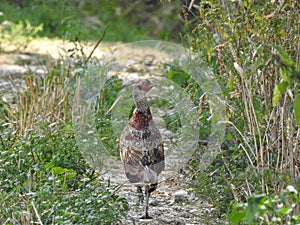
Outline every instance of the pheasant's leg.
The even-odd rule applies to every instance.
[[[138,200],[139,203],[143,203],[144,199],[143,192],[141,186],[137,186]]]
[[[149,201],[150,194],[149,187],[147,186],[145,186],[146,204],[145,202],[145,212],[144,216],[141,217],[141,219],[151,219],[153,218],[148,215]]]

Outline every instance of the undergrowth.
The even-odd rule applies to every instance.
[[[54,62],[50,61],[47,64],[47,76],[43,77],[35,74],[31,71],[23,77],[25,88],[17,93],[18,101],[16,106],[3,102],[0,112],[0,164],[0,216],[0,224],[30,224],[34,223],[45,224],[114,224],[127,215],[128,207],[127,201],[115,194],[119,187],[111,185],[109,181],[99,180],[99,174],[87,164],[77,144],[72,121],[72,100],[77,82],[79,77],[84,75],[85,64],[92,63],[92,58],[82,56],[74,58],[64,58]],[[106,93],[101,101],[102,108],[109,108],[116,90],[108,89],[111,93]],[[103,130],[99,129],[99,135],[109,135],[107,126],[103,126]],[[116,80],[112,82],[116,87],[120,86],[120,82]],[[113,143],[107,142],[113,150],[117,146]],[[99,116],[99,121],[106,121],[105,117]]]
[[[211,167],[199,172],[197,162],[191,163],[191,168],[194,172],[192,176],[193,187],[198,190],[201,196],[214,196],[208,199],[222,212],[229,214],[233,206],[239,203],[248,201],[247,212],[239,214],[239,218],[232,216],[231,220],[236,224],[246,221],[256,224],[297,224],[299,212],[299,198],[292,203],[298,205],[294,207],[283,207],[288,213],[276,214],[276,220],[272,220],[273,213],[267,213],[262,217],[255,211],[248,210],[253,208],[252,202],[254,194],[265,193],[264,203],[259,200],[255,200],[271,211],[276,209],[266,203],[267,199],[272,199],[276,202],[279,196],[285,193],[287,187],[292,186],[299,191],[299,150],[299,120],[299,90],[300,77],[299,68],[299,22],[300,18],[297,9],[300,4],[296,1],[280,2],[261,1],[263,2],[247,1],[232,2],[224,1],[219,2],[210,1],[208,5],[199,4],[199,18],[201,22],[194,23],[195,29],[185,36],[194,51],[200,51],[204,62],[212,68],[221,87],[228,106],[227,113],[228,121],[222,121],[228,125],[226,137],[221,150]]]

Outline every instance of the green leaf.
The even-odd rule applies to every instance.
[[[281,216],[289,214],[292,210],[292,208],[285,207],[281,209],[278,211],[278,214]]]
[[[226,140],[230,140],[228,141],[233,140],[233,137],[231,133],[227,133],[226,136]]]
[[[60,175],[66,172],[67,170],[67,169],[59,167],[53,167],[52,169],[54,176]]]
[[[289,84],[290,82],[290,76],[291,76],[287,69],[283,68],[280,68],[280,75],[283,79],[283,80]]]
[[[75,177],[77,174],[77,172],[76,171],[72,169],[68,169],[59,167],[53,167],[52,169],[54,176],[65,174],[68,179]]]
[[[286,52],[279,46],[276,47],[276,48],[280,56],[282,61],[285,65],[290,67],[295,68],[296,66],[295,62],[291,59],[287,53],[288,52]]]
[[[70,169],[66,172],[66,178],[70,179],[76,176],[77,174],[78,173],[74,170]]]
[[[282,94],[284,94],[286,90],[289,85],[288,82],[284,81],[280,82],[274,89],[273,96],[273,107],[277,106],[279,100]]]
[[[255,220],[257,209],[258,211],[257,205],[253,204],[249,204],[247,207],[246,212],[246,219],[249,224],[250,224]]]
[[[248,199],[248,204],[246,210],[246,218],[248,223],[250,224],[255,221],[257,212],[258,212],[260,208],[263,204],[265,200],[265,195],[263,194],[259,194],[261,195],[254,195]]]
[[[55,163],[50,162],[50,163],[45,164],[45,168],[48,169],[49,169],[53,168],[54,164]]]
[[[184,86],[186,82],[187,82],[190,77],[190,75],[185,72],[184,71],[180,69],[175,69],[177,68],[173,69],[173,67],[167,75],[168,79],[173,81],[179,85],[182,86]]]
[[[294,104],[295,115],[295,119],[299,126],[300,126],[300,93],[297,93],[295,97]]]
[[[278,84],[278,89],[282,95],[283,94],[284,94],[289,84],[287,84],[289,83],[284,81]]]
[[[246,212],[245,211],[239,212],[240,211],[235,211],[231,213],[230,216],[230,220],[233,224],[237,224],[242,221],[245,217],[246,216]]]

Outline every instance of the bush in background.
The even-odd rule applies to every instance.
[[[107,0],[101,1],[94,0],[86,1],[68,1],[64,0],[56,1],[55,0],[43,1],[36,0],[30,1],[17,1],[1,0],[1,9],[0,24],[6,21],[16,24],[20,24],[25,21],[33,27],[43,27],[43,30],[39,30],[38,35],[42,37],[59,38],[66,40],[98,40],[106,26],[109,26],[103,41],[119,41],[126,42],[149,39],[180,40],[179,33],[183,31],[183,24],[180,15],[181,7],[179,1],[173,2],[173,4],[152,0],[144,1],[131,1],[127,2],[121,1],[111,1]]]

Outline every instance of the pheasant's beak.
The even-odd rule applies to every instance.
[[[156,86],[155,84],[151,82],[151,84],[149,86],[149,90],[153,88],[153,87],[157,87]]]
[[[154,86],[155,88],[155,84],[149,80],[147,80],[148,82],[146,86],[144,86],[144,90],[147,92],[153,88]]]
[[[159,96],[159,92],[161,91],[158,85],[157,85],[153,83],[152,83],[150,88],[148,92],[147,91],[147,95],[152,96],[150,95]]]

